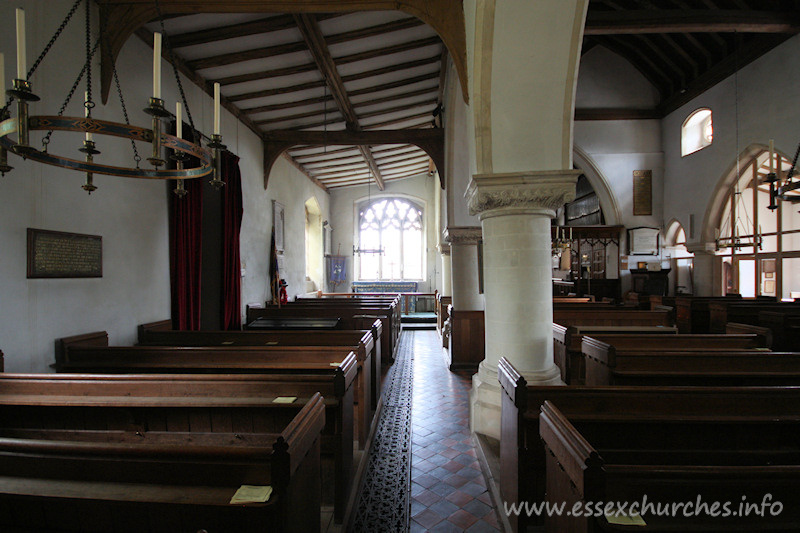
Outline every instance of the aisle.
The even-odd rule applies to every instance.
[[[383,395],[384,406],[374,439],[364,480],[358,492],[351,532],[403,533],[409,528],[411,532],[493,532],[499,530],[497,518],[478,462],[469,428],[469,394],[471,383],[471,373],[454,374],[447,369],[442,356],[441,340],[435,330],[404,330],[401,335],[396,362],[385,379]]]
[[[435,329],[414,331],[412,347],[413,364],[411,507],[411,532],[433,531],[438,532],[462,531],[475,532],[491,532],[499,530],[498,521],[480,469],[469,428],[469,394],[471,387],[471,372],[452,373],[447,369],[442,355],[441,340]]]

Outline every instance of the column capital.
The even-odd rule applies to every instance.
[[[449,256],[451,253],[451,248],[450,244],[446,243],[443,242],[436,246],[440,254]]]
[[[476,245],[482,238],[482,228],[479,226],[466,226],[462,227],[450,226],[443,231],[443,237],[446,242],[452,245]]]
[[[579,170],[566,169],[562,170],[534,171],[474,175],[465,193],[468,203],[470,215],[480,214],[481,218],[506,214],[544,214],[554,218],[556,210],[575,198],[575,185],[582,172]]]

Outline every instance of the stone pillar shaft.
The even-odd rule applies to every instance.
[[[451,265],[451,250],[450,245],[442,243],[438,246],[441,256],[441,280],[440,293],[444,296],[452,296]]]
[[[480,227],[451,227],[444,230],[444,240],[450,244],[451,254],[451,262],[452,300],[453,308],[459,310],[484,310],[484,297],[479,291],[479,269],[477,244],[481,240],[482,232]]]
[[[697,296],[711,296],[718,295],[722,292],[714,289],[716,288],[714,272],[717,258],[713,244],[697,243],[699,244],[687,244],[687,250],[693,253],[694,257],[692,263],[693,294]]]
[[[467,191],[470,214],[478,214],[483,227],[486,354],[477,374],[473,376],[473,387],[471,395],[471,430],[499,439],[500,389],[497,379],[497,365],[501,357],[506,357],[532,385],[562,385],[559,369],[553,364],[552,311],[552,290],[550,222],[558,208],[574,198],[576,181],[581,171],[559,170],[474,176]]]

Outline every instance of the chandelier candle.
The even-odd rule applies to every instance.
[[[159,99],[161,98],[161,51],[162,35],[159,33],[154,33],[153,38],[153,97]]]
[[[85,92],[84,109],[84,114],[85,118],[90,118],[89,97],[88,91]],[[93,137],[91,132],[87,131],[85,134],[85,141],[93,141]]]
[[[25,23],[25,11],[21,8],[16,8],[16,25],[17,47],[17,78],[23,80],[27,80],[26,65],[26,46]]]
[[[220,85],[217,81],[214,84],[214,116],[213,133],[216,135],[220,135]]]

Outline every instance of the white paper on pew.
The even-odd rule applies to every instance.
[[[273,401],[273,403],[283,403],[287,404],[295,402],[297,399],[297,397],[291,397],[285,396],[287,397],[276,397]]]
[[[230,504],[261,503],[268,502],[273,490],[271,486],[262,486],[242,485],[236,492],[230,500]]]
[[[342,365],[342,362],[331,362],[329,366],[338,367]]]
[[[609,524],[620,525],[626,525],[645,526],[647,525],[643,518],[638,514],[628,514],[627,511],[616,508],[605,513],[605,518]]]

